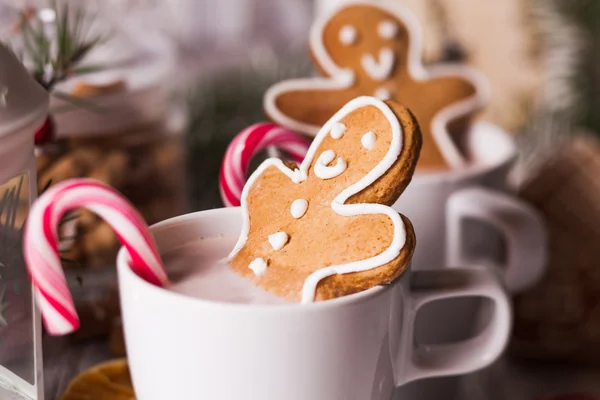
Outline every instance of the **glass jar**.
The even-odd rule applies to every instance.
[[[84,177],[96,179],[111,186],[126,196],[140,212],[148,224],[152,224],[188,211],[185,172],[185,152],[181,141],[185,118],[182,108],[170,99],[170,89],[165,83],[171,70],[170,59],[157,59],[153,61],[144,60],[126,69],[88,75],[67,81],[57,89],[82,98],[87,104],[75,108],[57,98],[53,98],[51,104],[54,109],[68,109],[54,114],[55,136],[53,140],[38,146],[37,167],[38,177],[37,184],[40,189],[71,178]],[[65,224],[63,234],[66,253],[63,257],[75,263],[66,263],[66,266],[100,267],[113,265],[119,245],[118,239],[109,226],[89,211],[77,211],[73,223]]]
[[[31,14],[32,24],[45,33],[57,53],[59,38],[54,37],[59,24],[67,20],[72,41],[90,50],[65,73],[56,72],[48,65],[43,78],[51,93],[51,122],[35,137],[38,191],[70,178],[83,177],[94,178],[110,185],[127,196],[150,224],[183,213],[187,210],[184,170],[185,159],[180,141],[185,121],[183,109],[170,98],[179,76],[174,74],[175,55],[170,42],[159,30],[158,12],[152,10],[152,0],[131,0],[98,2],[93,0],[60,0],[52,3],[45,0],[9,1],[9,7],[1,7],[12,29],[0,29],[0,40],[7,40],[29,67],[34,69],[33,50],[27,48],[23,29],[19,29],[21,13]],[[64,252],[65,267],[114,265],[118,241],[110,228],[91,213],[80,210],[61,225],[61,248]]]
[[[43,124],[48,112],[48,97],[46,91],[31,78],[21,64],[6,47],[0,45],[0,399],[40,399],[43,391],[41,356],[41,321],[34,299],[32,288],[22,254],[22,237],[24,224],[31,202],[37,195],[33,139],[36,130]]]

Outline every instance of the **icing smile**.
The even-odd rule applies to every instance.
[[[394,51],[390,47],[385,47],[380,50],[379,59],[377,59],[371,54],[364,54],[361,60],[361,64],[368,76],[377,81],[385,80],[390,77],[396,58]]]

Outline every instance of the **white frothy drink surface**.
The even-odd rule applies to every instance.
[[[172,283],[167,289],[184,295],[212,301],[246,304],[285,304],[284,300],[268,293],[257,286],[249,280],[235,273],[226,262],[226,258],[236,244],[237,238],[231,237],[215,237],[200,239],[187,243],[162,255],[163,260],[165,264]]]

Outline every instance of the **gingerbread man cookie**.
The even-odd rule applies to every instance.
[[[393,99],[409,108],[419,122],[423,136],[423,144],[418,169],[441,169],[461,167],[466,161],[451,133],[463,131],[473,114],[485,105],[487,94],[487,83],[480,74],[465,66],[440,65],[425,69],[421,63],[422,51],[421,34],[418,21],[400,2],[388,0],[348,0],[336,9],[316,20],[311,30],[310,47],[315,64],[324,77],[301,79],[280,82],[267,91],[264,100],[265,111],[270,118],[279,124],[302,133],[314,136],[318,130],[341,106],[357,96],[375,96],[384,100]]]
[[[407,268],[415,247],[415,235],[410,221],[391,208],[412,178],[421,146],[421,135],[415,119],[407,109],[392,101],[385,102],[373,97],[358,97],[342,107],[318,132],[301,166],[285,164],[279,159],[269,159],[262,163],[245,184],[241,200],[244,223],[238,243],[230,256],[230,265],[236,271],[270,292],[291,301],[309,302],[334,298],[361,291],[377,285],[391,282]]]

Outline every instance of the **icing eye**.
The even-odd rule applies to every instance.
[[[398,31],[398,26],[396,22],[390,20],[386,20],[381,22],[380,22],[378,26],[378,30],[379,36],[385,39],[391,39],[395,37],[397,35]]]
[[[341,123],[337,122],[333,126],[330,133],[331,137],[335,139],[340,139],[346,130],[347,129],[345,125]]]
[[[365,149],[370,150],[375,146],[376,138],[375,134],[370,131],[368,132],[362,136],[361,141],[362,144]]]
[[[347,46],[349,46],[355,44],[358,38],[358,33],[355,27],[354,27],[350,25],[346,25],[341,28],[341,29],[339,33],[339,39],[341,43]]]

